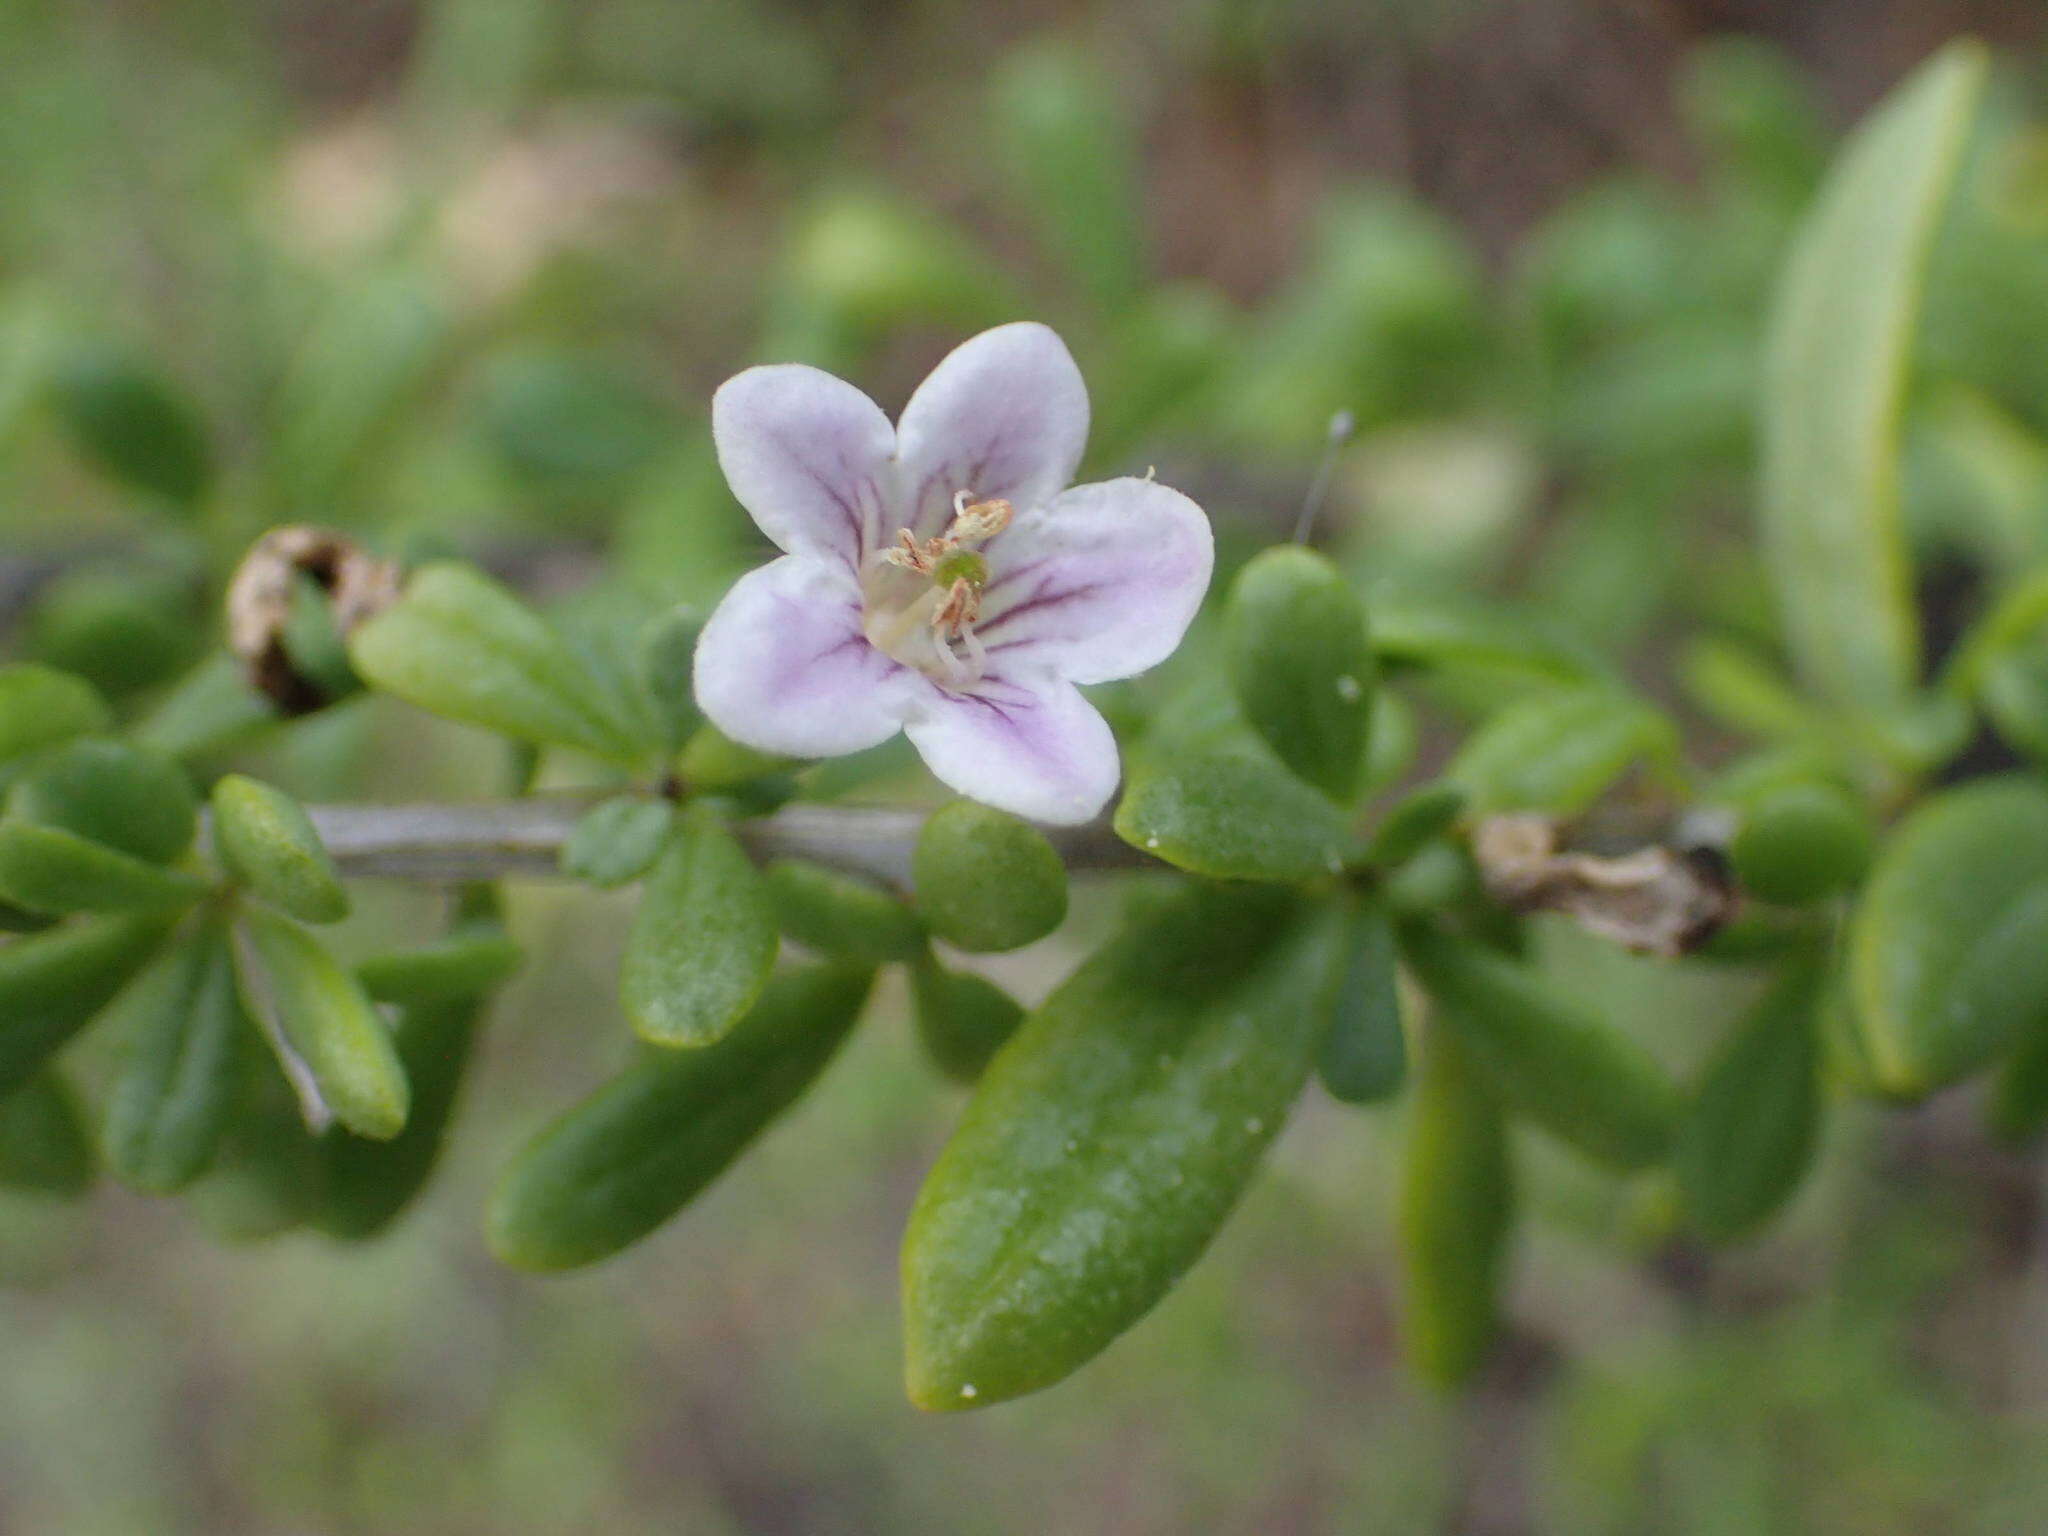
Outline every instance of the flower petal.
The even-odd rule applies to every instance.
[[[976,630],[996,672],[1023,667],[1047,670],[1082,684],[1129,677],[1164,660],[1178,646],[1208,587],[1213,567],[1213,540],[1207,517],[1187,496],[1150,480],[1127,478],[1072,488],[1038,511],[1024,515],[988,547],[992,572]]]
[[[764,533],[787,554],[830,554],[856,572],[862,558],[895,523],[895,433],[881,409],[857,388],[823,371],[803,365],[785,364],[752,367],[724,383],[713,397],[712,428],[719,461],[731,489]]]
[[[703,629],[694,658],[694,696],[707,717],[725,735],[756,750],[798,757],[839,756],[879,744],[899,730],[912,700],[933,690],[928,682],[874,648],[863,634],[859,589],[835,562],[803,556],[786,556],[744,576],[730,589]]]
[[[1118,747],[1107,723],[1071,684],[1054,679],[1025,680],[988,678],[973,693],[955,694],[935,689],[914,710],[905,730],[933,773],[955,791],[1026,818],[1053,824],[1078,824],[1092,819],[1106,804],[1119,779]]]
[[[898,441],[911,528],[922,538],[938,533],[950,517],[955,493],[965,489],[978,499],[1006,499],[1019,511],[1045,503],[1069,483],[1086,442],[1089,414],[1086,388],[1072,356],[1057,334],[1040,323],[1020,322],[994,328],[964,342],[941,361],[914,393],[899,420]]]

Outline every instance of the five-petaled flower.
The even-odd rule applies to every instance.
[[[696,697],[709,719],[730,738],[760,750],[803,758],[855,753],[905,730],[935,775],[959,793],[1046,823],[1082,823],[1103,809],[1120,775],[1112,731],[1075,686],[1124,678],[1156,665],[1177,647],[1209,584],[1214,552],[1207,517],[1188,497],[1144,477],[1067,488],[1086,441],[1089,402],[1078,369],[1062,341],[1044,325],[1017,322],[982,333],[952,351],[913,394],[896,427],[863,392],[805,365],[755,366],[723,384],[714,399],[712,431],[731,490],[784,556],[736,582],[702,632],[695,663]]]

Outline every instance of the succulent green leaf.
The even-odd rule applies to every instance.
[[[10,819],[0,820],[0,898],[31,912],[55,915],[85,912],[166,912],[185,908],[207,894],[207,884],[192,874],[146,862],[61,828]]]
[[[263,1046],[251,1034],[244,1035],[227,1129],[210,1168],[184,1192],[185,1203],[203,1227],[222,1242],[259,1242],[305,1225],[319,1210],[324,1198],[325,1165],[319,1140],[308,1130],[292,1090],[274,1064],[262,1059]]]
[[[647,880],[628,937],[621,978],[621,1001],[636,1031],[653,1044],[702,1047],[719,1039],[749,1011],[765,986],[778,948],[774,914],[763,879],[713,809],[698,803],[683,811],[667,848]]]
[[[210,451],[200,419],[186,398],[148,365],[118,349],[95,345],[80,348],[58,362],[50,382],[52,403],[83,454],[112,478],[187,507],[203,495],[211,475]]]
[[[391,1032],[351,972],[341,965],[313,935],[291,919],[253,906],[244,912],[236,969],[244,1006],[259,1019],[267,1019],[334,1117],[351,1132],[378,1140],[392,1139],[403,1129],[408,1115],[409,1087]],[[288,1075],[296,1064],[285,1061]]]
[[[1823,969],[1810,954],[1795,961],[1742,1022],[1709,1065],[1687,1108],[1674,1145],[1672,1160],[1692,1223],[1709,1242],[1724,1243],[1741,1239],[1765,1223],[1792,1196],[1811,1159],[1820,1119],[1820,1041],[1817,1018],[1824,977]]]
[[[2000,1143],[2015,1148],[2034,1142],[2048,1126],[2048,1010],[2044,1010],[2027,1029],[1995,1073],[1986,1102],[1985,1117],[1988,1129]]]
[[[1861,879],[1872,859],[1876,836],[1868,811],[1845,791],[1831,784],[1810,781],[1780,785],[1760,794],[1744,808],[1728,853],[1735,873],[1743,887],[1766,902],[1804,904],[1833,895]]]
[[[393,1034],[411,1092],[410,1111],[403,1131],[389,1140],[374,1140],[332,1131],[321,1142],[325,1166],[322,1201],[312,1220],[323,1232],[349,1240],[368,1239],[388,1228],[422,1190],[438,1161],[487,1002],[478,994],[415,1003],[402,1008]]]
[[[1378,902],[1358,901],[1347,915],[1341,969],[1317,1063],[1318,1077],[1331,1096],[1349,1104],[1381,1103],[1398,1092],[1406,1075],[1407,1053],[1397,980],[1397,952],[1392,924]]]
[[[1896,704],[1916,682],[1921,658],[1898,490],[1899,419],[1928,255],[1983,86],[1987,60],[1981,45],[1957,41],[1894,91],[1850,140],[1797,233],[1769,319],[1762,411],[1760,532],[1790,652],[1803,679],[1832,704],[1866,710]]]
[[[227,931],[223,920],[211,917],[194,934],[166,948],[121,994],[107,1012],[108,1028],[120,1039],[122,1055],[109,1091],[101,1140],[109,1169],[120,1182],[149,1193],[168,1194],[186,1187],[210,1166],[222,1141],[239,1082],[250,1027],[237,992]]]
[[[871,966],[915,959],[927,948],[923,926],[905,903],[875,884],[806,860],[780,860],[767,867],[764,878],[769,899],[782,934],[822,956]]]
[[[1067,871],[1057,852],[1041,832],[1015,817],[972,801],[958,800],[936,811],[924,824],[913,854],[912,873],[919,909],[937,936],[961,949],[976,952],[1008,951],[1039,939],[1054,931],[1067,916]]]
[[[1024,1008],[991,980],[972,972],[948,969],[927,953],[912,970],[916,1030],[927,1053],[940,1072],[956,1082],[972,1083],[979,1079],[995,1052],[1015,1033],[1024,1016]]]
[[[1395,869],[1450,829],[1464,812],[1468,798],[1462,786],[1441,781],[1417,787],[1390,806],[1369,839],[1365,855],[1368,862],[1383,870]]]
[[[625,794],[602,802],[580,818],[563,847],[561,856],[562,872],[602,889],[615,889],[643,876],[662,852],[674,823],[674,807],[669,802]]]
[[[746,1019],[715,1045],[689,1052],[653,1051],[546,1127],[521,1151],[503,1177],[491,1202],[487,1232],[493,1250],[505,1262],[521,1269],[548,1271],[575,1268],[608,1257],[651,1233],[693,1199],[817,1079],[859,1016],[872,975],[860,968],[829,964],[786,971],[773,978]]]
[[[1616,689],[1593,686],[1543,693],[1515,703],[1492,717],[1465,742],[1447,771],[1447,779],[1465,789],[1476,812],[1526,810],[1569,816],[1585,809],[1632,764],[1646,758],[1666,763],[1676,751],[1676,730],[1666,717]]]
[[[1454,1034],[1509,1107],[1597,1161],[1628,1170],[1658,1162],[1668,1150],[1680,1110],[1677,1091],[1660,1067],[1643,1049],[1537,972],[1472,942],[1415,922],[1400,930],[1402,954],[1435,1004],[1441,1027]]]
[[[411,578],[399,602],[357,629],[349,640],[350,657],[358,674],[371,686],[437,714],[539,745],[565,747],[610,760],[631,761],[643,754],[643,746],[609,706],[610,695],[546,620],[498,583],[466,565],[446,563],[424,567]]]
[[[274,787],[242,775],[229,774],[216,783],[212,796],[212,834],[222,865],[235,881],[303,922],[330,923],[347,916],[351,903],[335,866],[305,810],[294,799]]]
[[[2002,739],[2037,762],[2048,761],[2048,644],[2036,642],[2014,646],[1985,661],[1978,693],[1985,714]]]
[[[1468,1383],[1483,1362],[1497,1334],[1500,1290],[1514,1207],[1514,1186],[1503,1110],[1492,1087],[1454,1031],[1430,1030],[1422,1048],[1402,1170],[1398,1221],[1404,1272],[1404,1347],[1417,1373],[1438,1386],[1454,1389]]]
[[[69,1199],[86,1193],[96,1178],[96,1159],[91,1135],[75,1090],[53,1069],[45,1069],[0,1102],[0,1188],[27,1190]]]
[[[1243,753],[1215,752],[1156,757],[1135,768],[1114,817],[1114,829],[1124,841],[1183,870],[1216,878],[1296,882],[1341,871],[1346,824],[1328,800],[1269,760]]]
[[[43,751],[78,737],[96,734],[112,728],[112,712],[98,692],[81,677],[40,665],[24,663],[0,667],[0,790],[4,788]]]
[[[143,916],[118,916],[74,921],[0,946],[0,1100],[20,1087],[113,998],[151,955],[169,928],[168,920]]]
[[[524,957],[518,944],[494,924],[466,927],[428,945],[370,956],[358,964],[355,972],[366,993],[376,1002],[413,1006],[477,996],[492,990],[517,970]]]
[[[1243,1191],[1304,1082],[1322,1033],[1338,938],[1329,913],[1298,924],[1292,901],[1275,890],[1191,887],[1147,909],[1056,990],[991,1062],[958,1128],[921,1190],[908,1227],[903,1258],[908,1393],[916,1405],[937,1411],[987,1406],[1052,1384],[1087,1362],[1154,1305],[1204,1249]]]
[[[15,781],[6,801],[9,818],[60,828],[108,848],[157,865],[173,862],[190,848],[197,825],[197,799],[187,775],[173,760],[157,752],[108,739],[90,738],[70,742],[45,755]]]
[[[2048,789],[2028,777],[1986,779],[1927,798],[1893,830],[1878,857],[1847,938],[1849,983],[1862,1041],[1880,1088],[1897,1096],[1920,1095],[1974,1072],[2040,1018],[2048,987]]]
[[[1340,802],[1348,802],[1357,790],[1369,738],[1375,666],[1367,635],[1364,609],[1353,586],[1326,557],[1302,547],[1289,545],[1266,549],[1249,562],[1234,581],[1225,609],[1225,656],[1229,675],[1245,718],[1289,769]]]

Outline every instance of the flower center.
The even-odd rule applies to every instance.
[[[899,530],[897,543],[872,555],[862,575],[864,610],[863,627],[867,640],[899,662],[916,668],[947,687],[961,688],[980,680],[987,659],[974,630],[989,575],[987,556],[970,546],[984,543],[1008,526],[1014,514],[1010,503],[1000,499],[976,500],[964,489],[954,495],[954,517],[943,534],[920,543],[909,529]]]

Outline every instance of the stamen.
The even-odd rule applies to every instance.
[[[967,491],[955,493],[956,516],[945,537],[952,542],[980,543],[1005,530],[1014,517],[1014,509],[1009,501],[998,498],[963,504]]]

